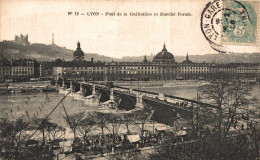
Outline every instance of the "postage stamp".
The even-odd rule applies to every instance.
[[[223,7],[224,9],[222,15],[222,33],[221,42],[224,43],[252,43],[256,43],[257,33],[257,2],[245,1],[223,1]]]
[[[259,34],[260,30],[259,15],[260,1],[252,0],[215,0],[215,1],[208,3],[204,9],[201,15],[201,28],[202,32],[213,48],[219,51],[224,52],[238,52],[241,48],[244,50],[248,50],[254,52],[259,50],[260,42],[260,38]]]

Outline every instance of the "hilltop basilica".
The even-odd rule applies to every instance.
[[[19,35],[21,36],[15,35],[15,40],[13,41],[17,44],[20,44],[25,46],[30,44],[28,40],[28,35],[24,36],[23,34]]]

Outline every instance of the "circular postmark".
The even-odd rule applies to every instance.
[[[237,44],[252,43],[256,41],[256,21],[257,19],[253,3],[246,2],[232,1],[215,0],[215,1],[208,3],[204,9],[201,15],[201,29],[206,39],[212,44],[216,46],[221,46],[224,44]]]
[[[216,45],[221,45],[221,37],[222,15],[223,5],[222,1],[218,0],[215,0],[215,1],[208,3],[204,9],[201,16],[201,28],[202,32],[207,40],[211,43],[215,44]]]

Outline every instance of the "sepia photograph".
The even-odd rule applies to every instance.
[[[260,156],[260,13],[260,0],[254,0],[102,0],[0,0],[0,160],[259,160]]]

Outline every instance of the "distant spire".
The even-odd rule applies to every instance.
[[[188,53],[187,51],[186,59],[187,63],[189,60]]]
[[[146,55],[145,54],[143,62],[146,63],[148,62]]]
[[[77,45],[77,49],[81,49],[80,46],[80,42],[78,41]]]
[[[52,33],[52,45],[54,45],[54,33]]]

